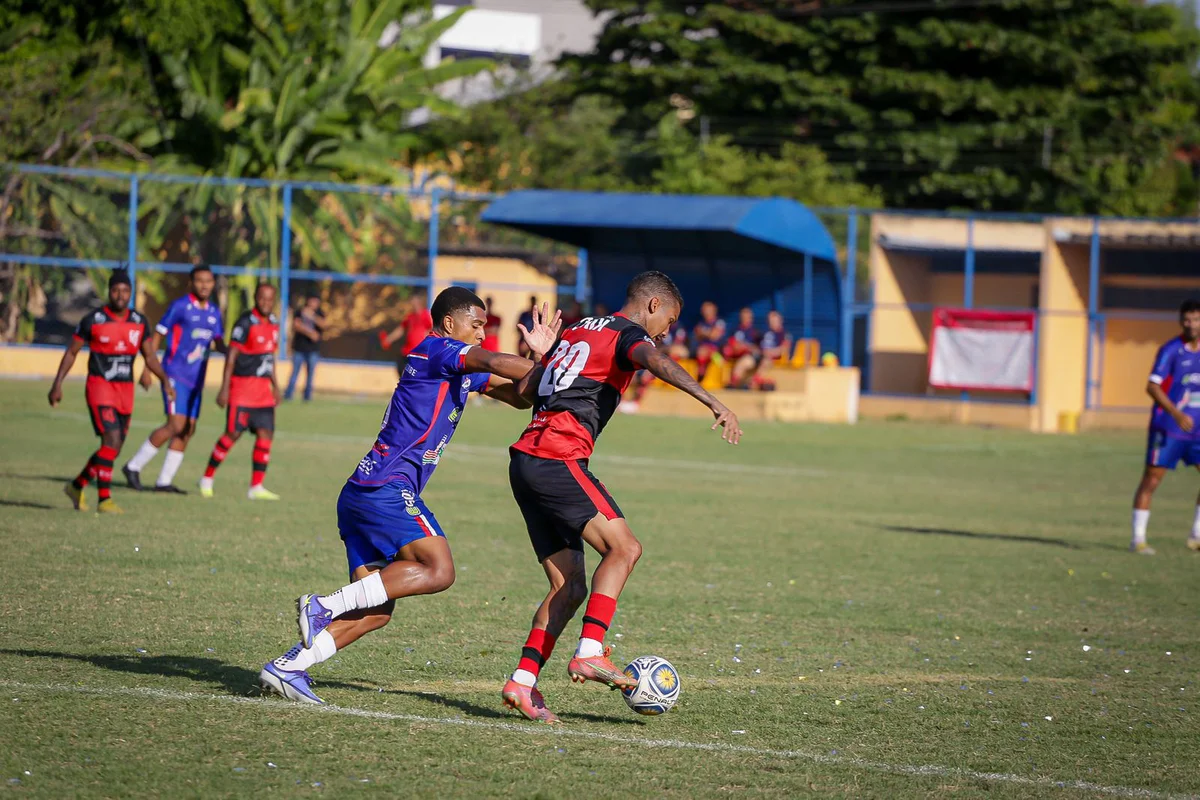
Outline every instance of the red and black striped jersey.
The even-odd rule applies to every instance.
[[[249,407],[275,406],[273,378],[276,352],[279,338],[279,327],[277,317],[273,314],[264,317],[254,308],[236,319],[230,338],[230,357],[235,359],[230,385],[230,393],[237,396],[236,404]]]
[[[646,330],[622,315],[586,318],[568,328],[542,362],[544,368],[538,385],[532,421],[512,448],[539,457],[557,460],[576,460],[590,457],[596,440],[612,416],[638,368],[631,358],[632,349],[643,343],[655,346]]]
[[[100,378],[108,382],[133,383],[133,365],[147,332],[146,318],[139,312],[130,307],[119,314],[106,305],[86,314],[79,323],[73,336],[89,347],[88,377]]]

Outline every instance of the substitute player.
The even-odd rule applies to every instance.
[[[224,324],[220,310],[212,299],[216,279],[208,266],[200,265],[191,269],[189,293],[175,300],[155,328],[151,346],[155,353],[166,342],[163,366],[176,395],[174,400],[163,394],[166,422],[152,432],[133,457],[121,468],[130,488],[143,490],[140,473],[165,443],[170,442],[154,491],[182,494],[187,492],[173,484],[200,414],[209,353],[213,348],[223,353],[227,351],[223,339]],[[150,389],[150,373],[144,369],[140,382],[143,388]]]
[[[609,492],[587,467],[596,439],[607,424],[637,369],[643,368],[705,404],[716,418],[712,428],[723,427],[722,438],[735,445],[742,435],[737,416],[713,396],[654,343],[679,317],[683,300],[674,282],[662,272],[650,271],[638,274],[628,286],[625,305],[617,315],[587,318],[567,329],[541,366],[522,382],[521,389],[534,399],[534,417],[522,436],[510,449],[510,483],[537,556],[549,581],[550,589],[536,613],[517,668],[501,692],[504,703],[532,720],[557,723],[536,686],[537,678],[564,627],[587,597],[582,634],[567,670],[574,681],[594,681],[622,689],[634,683],[610,662],[602,641],[615,613],[618,597],[641,554],[641,546]],[[601,555],[588,596],[582,543],[586,542]]]
[[[1200,301],[1188,300],[1180,306],[1181,335],[1159,348],[1147,385],[1147,392],[1155,403],[1151,416],[1145,468],[1133,502],[1131,552],[1152,555],[1156,552],[1146,541],[1151,499],[1167,470],[1173,470],[1181,459],[1185,465],[1200,467]],[[1200,551],[1200,496],[1187,546],[1194,551]]]
[[[397,598],[443,591],[454,582],[454,565],[444,532],[420,496],[462,418],[470,391],[480,392],[519,408],[530,407],[512,383],[494,384],[492,374],[512,380],[527,376],[535,363],[516,356],[491,352],[478,346],[485,336],[486,318],[484,303],[467,288],[451,287],[438,294],[432,310],[436,325],[431,334],[411,351],[402,376],[383,417],[380,433],[341,491],[337,505],[339,530],[346,549],[352,583],[329,595],[304,594],[297,601],[301,641],[286,654],[266,664],[259,675],[264,688],[296,701],[320,703],[306,671],[367,633],[388,624]],[[546,326],[535,310],[531,329],[521,329],[523,339],[535,354],[541,355],[554,343],[560,324],[557,317]]]
[[[211,454],[208,466],[199,483],[200,495],[206,498],[212,498],[215,473],[234,444],[247,429],[257,435],[252,456],[252,476],[247,495],[250,500],[278,500],[279,496],[263,486],[273,438],[276,406],[281,398],[275,374],[275,355],[279,339],[278,320],[274,312],[276,291],[272,285],[260,282],[254,292],[254,308],[240,316],[233,326],[221,387],[216,398],[217,406],[227,409],[225,432],[218,440]]]
[[[101,445],[78,476],[63,488],[77,510],[86,511],[85,488],[92,479],[96,481],[99,499],[97,511],[103,513],[123,513],[111,498],[111,477],[113,464],[124,443],[133,409],[133,363],[140,349],[148,370],[160,379],[169,398],[174,399],[175,393],[146,334],[145,316],[129,306],[131,298],[131,280],[124,270],[116,270],[110,277],[108,285],[108,303],[83,316],[64,354],[48,397],[51,407],[56,406],[62,399],[62,382],[70,371],[80,350],[86,345],[90,351],[85,396],[95,433],[101,438]]]

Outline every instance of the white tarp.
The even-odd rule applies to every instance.
[[[1034,345],[1033,315],[939,309],[934,313],[934,329],[929,368],[929,384],[935,388],[1027,392],[1033,388]]]

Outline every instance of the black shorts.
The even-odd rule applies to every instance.
[[[530,539],[539,562],[564,549],[583,551],[582,533],[587,524],[599,513],[610,519],[623,518],[623,513],[601,482],[589,471],[587,460],[564,461],[540,458],[515,450],[510,450],[510,483],[514,496],[524,518]]]
[[[236,406],[231,404],[228,409],[226,434],[235,436],[246,430],[256,433],[263,431],[273,431],[275,420],[275,407],[256,407]]]
[[[132,415],[119,413],[114,406],[104,405],[93,405],[89,404],[88,407],[95,434],[102,437],[109,431],[119,431],[122,439],[126,437]]]

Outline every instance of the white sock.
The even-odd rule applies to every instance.
[[[388,597],[380,573],[377,571],[360,580],[343,587],[331,595],[318,597],[319,603],[331,611],[334,619],[351,611],[376,607],[387,603]]]
[[[173,484],[175,476],[184,458],[185,452],[169,449],[166,455],[159,475],[157,481],[157,486],[168,486]]]
[[[592,657],[602,655],[604,650],[602,642],[589,638],[581,637],[577,645],[576,656],[582,658]]]
[[[517,669],[512,675],[512,680],[517,683],[531,688],[536,685],[537,679],[533,674],[527,670],[521,669]]]
[[[126,465],[131,471],[140,472],[158,452],[158,447],[154,446],[148,438],[139,448],[135,455],[128,461]]]
[[[1191,538],[1196,539],[1200,539],[1200,505],[1197,505],[1191,533]]]
[[[1146,543],[1147,530],[1150,513],[1150,509],[1138,509],[1134,508],[1132,514],[1132,541],[1135,543]]]
[[[330,658],[337,652],[336,644],[329,631],[324,630],[314,638],[313,647],[306,649],[299,643],[285,654],[274,660],[274,664],[281,669],[293,671],[305,670]]]
[[[211,489],[214,484],[214,479],[209,477],[200,477],[199,484],[202,488],[207,488]]]

